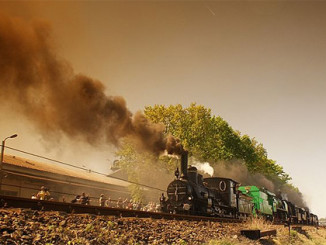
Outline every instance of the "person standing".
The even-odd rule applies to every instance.
[[[110,196],[106,201],[105,204],[106,207],[112,207],[112,204]]]
[[[88,196],[85,196],[87,195],[83,192],[80,198],[80,203],[83,205],[88,205],[89,204],[89,200]]]
[[[44,186],[42,186],[40,191],[37,194],[36,198],[39,200],[49,200],[50,198],[50,193],[46,187]]]
[[[106,198],[105,198],[104,194],[101,194],[99,200],[99,206],[104,207],[106,202]]]

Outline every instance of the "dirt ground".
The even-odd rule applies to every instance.
[[[304,227],[302,233],[294,231],[289,232],[287,228],[280,226],[273,226],[261,220],[257,220],[249,221],[244,224],[230,224],[190,221],[179,221],[147,219],[131,218],[120,218],[109,216],[101,216],[81,214],[71,214],[56,212],[43,212],[24,209],[0,209],[0,244],[15,244],[19,245],[26,244],[67,244],[67,245],[86,244],[184,244],[234,245],[239,244],[326,244],[326,229],[322,228]],[[277,229],[277,235],[274,237],[268,237],[255,241],[250,240],[240,235],[241,229],[259,229],[264,230]]]

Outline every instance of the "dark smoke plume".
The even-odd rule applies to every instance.
[[[286,194],[287,199],[293,203],[299,206],[300,207],[304,207],[308,209],[307,206],[307,204],[304,199],[302,193],[295,190],[289,186],[285,186],[287,185],[280,187],[281,194],[282,193]]]
[[[240,160],[227,161],[229,162],[222,161],[217,163],[214,167],[214,176],[224,177],[233,179],[238,182],[242,185],[254,185],[259,187],[263,187],[272,192],[276,194],[280,192],[286,195],[287,199],[293,203],[301,207],[306,207],[306,203],[301,193],[286,185],[280,186],[279,184],[272,181],[262,174],[258,173],[253,174],[249,172],[244,162]]]
[[[169,153],[179,153],[181,149],[176,140],[170,136],[167,140],[164,136],[164,127],[150,122],[144,115],[139,112],[134,115],[128,110],[125,100],[121,97],[107,96],[105,92],[105,87],[101,82],[81,74],[74,74],[72,67],[64,60],[58,57],[52,45],[51,28],[47,23],[40,21],[29,23],[17,18],[11,18],[0,13],[0,96],[6,99],[8,104],[15,106],[15,110],[22,114],[32,121],[46,138],[64,134],[71,138],[81,138],[91,144],[96,144],[104,141],[118,145],[121,138],[127,136],[131,136],[137,139],[144,148],[154,153],[158,154],[168,149]]]
[[[166,149],[169,154],[176,154],[181,155],[185,150],[179,139],[174,138],[173,136],[169,135],[167,138],[167,147]]]
[[[251,174],[248,170],[246,166],[242,161],[238,160],[235,160],[226,162],[222,161],[217,163],[219,164],[214,165],[214,175],[222,177],[230,178],[235,180],[243,185],[255,185],[259,187],[264,187],[268,189],[270,191],[274,192],[276,191],[273,182],[268,179],[263,175],[258,173],[254,174]]]

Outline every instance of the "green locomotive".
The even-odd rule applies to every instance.
[[[256,186],[240,186],[238,189],[240,192],[249,196],[252,197],[252,201],[254,205],[254,207],[252,211],[254,216],[260,215],[264,216],[269,220],[273,220],[274,214],[277,213],[277,204],[275,196],[275,194],[265,189],[261,189]]]
[[[274,193],[269,191],[264,188],[259,188],[256,186],[241,186],[237,188],[240,193],[245,194],[252,198],[253,208],[252,210],[253,216],[262,216],[271,221],[282,222],[288,222],[296,224],[318,225],[318,216],[309,212],[309,210],[304,208],[299,207],[289,201],[282,198],[280,193],[277,197]]]

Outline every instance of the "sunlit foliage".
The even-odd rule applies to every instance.
[[[253,173],[261,173],[270,178],[285,184],[290,179],[289,175],[284,172],[282,167],[272,160],[267,157],[267,152],[263,145],[247,135],[241,135],[240,131],[235,131],[224,119],[219,116],[215,116],[211,114],[211,110],[199,105],[192,103],[188,108],[184,108],[180,105],[172,105],[167,107],[162,105],[149,106],[145,108],[144,113],[149,119],[156,123],[163,123],[166,127],[166,132],[180,139],[182,143],[188,151],[198,159],[203,161],[207,161],[213,164],[221,160],[241,159],[245,162],[249,171]]]
[[[211,110],[203,106],[192,103],[189,107],[185,108],[181,105],[163,106],[165,105],[146,106],[144,112],[145,116],[155,123],[159,123],[165,125],[165,135],[170,134],[180,139],[184,147],[189,151],[190,155],[201,161],[209,162],[213,167],[219,160],[227,161],[237,159],[243,161],[251,173],[261,173],[279,186],[286,184],[291,178],[284,171],[282,167],[273,160],[268,158],[266,149],[262,145],[253,138],[247,135],[242,135],[239,131],[235,131],[222,117],[212,115]],[[117,154],[119,158],[118,166],[128,172],[129,180],[137,182],[139,179],[139,168],[145,168],[154,164],[170,172],[174,171],[177,165],[176,159],[168,156],[161,156],[159,160],[153,155],[147,152],[141,152],[136,151],[132,141],[125,140]],[[141,192],[139,187],[134,186],[131,191],[136,198],[141,198]]]

